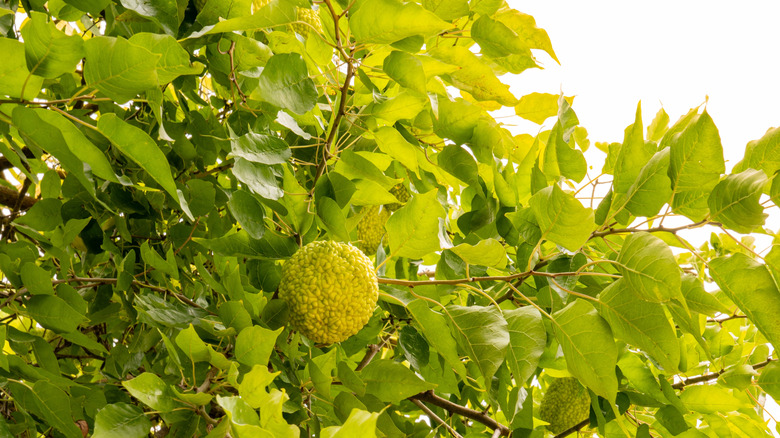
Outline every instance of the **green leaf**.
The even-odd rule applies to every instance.
[[[667,174],[669,166],[669,149],[665,148],[654,155],[640,171],[635,181],[628,189],[624,203],[626,209],[633,215],[649,217],[655,216],[660,210],[671,198],[672,193],[671,182]]]
[[[629,353],[630,354],[623,354],[620,358],[617,365],[622,373],[633,387],[645,394],[662,403],[668,403],[660,386],[658,381],[648,365],[637,355]]]
[[[672,208],[675,212],[683,215],[694,221],[701,221],[708,213],[707,198],[709,194],[718,183],[721,175],[725,170],[722,147],[718,130],[706,110],[703,114],[694,116],[691,122],[678,134],[673,136],[670,142],[670,161],[669,174],[673,191]]]
[[[38,266],[34,263],[23,263],[20,273],[23,284],[32,295],[54,295],[54,292],[52,284],[52,276],[50,272]]]
[[[497,239],[490,239],[482,240],[475,245],[464,243],[456,246],[450,249],[460,257],[465,262],[473,265],[477,265],[493,267],[501,269],[505,267],[507,262],[507,257],[505,248]]]
[[[53,295],[44,294],[42,295],[33,295],[25,304],[29,316],[45,328],[50,329],[58,333],[74,332],[80,324],[86,321],[86,317],[71,307],[62,299]]]
[[[625,287],[631,288],[641,300],[652,302],[665,302],[681,296],[681,285],[680,270],[669,246],[660,239],[646,232],[631,233],[626,239],[616,261],[619,271],[625,280]]]
[[[160,55],[155,54],[143,47],[133,44],[122,38],[104,37],[92,37],[85,42],[86,54],[85,58],[84,77],[88,85],[97,89],[104,94],[119,103],[123,103],[148,89],[158,85],[158,79],[156,68]]]
[[[603,290],[599,296],[600,306],[600,313],[609,324],[615,337],[640,348],[659,363],[664,370],[669,373],[676,373],[680,358],[680,350],[676,334],[661,304],[649,303],[643,300],[631,289],[627,287],[623,279],[618,279]]]
[[[422,3],[423,7],[432,12],[433,12],[443,20],[449,21],[468,15],[469,11],[468,0],[423,0]]]
[[[560,64],[560,63],[554,51],[548,35],[546,31],[537,27],[534,17],[510,8],[504,8],[502,11],[496,14],[495,19],[504,24],[516,33],[522,41],[524,46],[531,49],[537,49],[545,51],[553,60]],[[487,13],[481,12],[486,15],[492,15],[493,12]],[[498,2],[499,6],[502,3]],[[488,3],[487,1],[482,3]]]
[[[377,423],[380,413],[373,413],[355,408],[351,412],[349,416],[342,426],[333,426],[322,429],[321,436],[324,438],[376,438]]]
[[[379,148],[382,152],[397,160],[413,172],[418,172],[418,157],[420,150],[415,146],[410,143],[395,129],[391,127],[382,127],[373,133]]]
[[[441,168],[454,176],[469,186],[479,186],[478,166],[472,155],[459,145],[447,145],[436,157],[436,161]]]
[[[94,438],[142,438],[147,436],[152,426],[151,422],[146,416],[142,410],[136,406],[124,403],[115,403],[106,406],[99,410],[95,419]]]
[[[263,207],[257,199],[247,191],[241,190],[237,190],[232,193],[228,206],[232,215],[245,231],[254,239],[261,239],[265,233],[264,215],[264,211]]]
[[[609,325],[597,313],[595,308],[590,303],[583,300],[577,299],[559,311],[553,314],[553,319],[556,337],[562,348],[567,365],[569,371],[596,394],[614,402],[617,392],[617,380],[615,372],[617,357],[617,349]]]
[[[179,11],[176,0],[156,0],[152,2],[140,0],[120,0],[122,5],[127,9],[133,11],[139,15],[148,19],[159,25],[165,33],[173,37],[177,35],[180,21],[179,15]]]
[[[72,417],[71,410],[70,396],[61,389],[49,382],[44,380],[36,381],[32,387],[31,396],[36,407],[48,424],[64,434],[68,438],[80,438],[83,436]]]
[[[458,144],[462,144],[466,143],[470,140],[483,112],[481,108],[459,97],[453,101],[445,98],[438,99],[438,100],[438,113],[433,122],[434,128],[434,132],[441,137],[451,139]]]
[[[711,260],[709,264],[709,273],[721,289],[739,308],[767,339],[774,345],[780,345],[780,328],[777,324],[777,316],[780,311],[780,293],[767,267],[743,254],[738,253],[727,257],[721,257]]]
[[[244,374],[243,379],[238,388],[239,393],[244,400],[254,409],[262,408],[266,402],[268,395],[267,388],[270,384],[280,372],[271,373],[266,365],[254,365],[248,373]]]
[[[485,382],[489,382],[506,357],[506,352],[510,342],[510,336],[507,322],[497,308],[493,307],[471,306],[467,307],[457,306],[447,306],[453,333],[461,348],[478,366]]]
[[[642,169],[653,155],[655,147],[652,145],[646,145],[644,141],[643,134],[644,127],[642,123],[641,106],[641,102],[637,107],[635,119],[634,123],[625,129],[623,144],[617,157],[617,162],[615,163],[614,174],[613,189],[615,193],[627,193],[629,189],[636,180]]]
[[[447,324],[445,316],[430,309],[426,303],[422,300],[417,299],[410,302],[406,305],[414,320],[419,326],[422,332],[427,339],[430,345],[434,347],[444,359],[459,375],[463,376],[467,375],[466,369],[464,365],[460,360],[457,350],[457,344]]]
[[[346,220],[342,211],[335,200],[327,197],[317,198],[317,215],[322,221],[324,226],[332,237],[338,241],[347,242],[351,241],[347,227]]]
[[[360,377],[366,384],[366,392],[375,396],[382,401],[392,403],[397,403],[409,397],[434,388],[437,386],[431,383],[426,382],[418,377],[413,371],[401,364],[387,359],[375,359],[359,373]]]
[[[520,98],[518,102],[514,107],[516,115],[533,122],[537,124],[542,124],[549,118],[557,115],[558,111],[558,101],[560,96],[547,93],[531,93]],[[567,98],[570,104],[574,98]]]
[[[717,298],[712,294],[706,291],[702,282],[694,275],[684,275],[682,277],[681,290],[686,303],[691,310],[700,313],[710,316],[714,316],[719,312],[725,314],[729,313],[729,309]]]
[[[763,212],[763,206],[759,203],[767,178],[762,170],[747,169],[739,173],[728,176],[715,186],[709,196],[708,203],[712,220],[720,222],[725,226],[740,233],[746,234],[762,226],[768,215]]]
[[[710,385],[687,386],[680,396],[681,400],[685,405],[690,410],[702,413],[713,413],[718,412],[725,413],[734,411],[744,408],[750,408],[751,405],[738,399],[729,390],[718,386]]]
[[[735,166],[734,172],[740,172],[749,168],[763,170],[768,175],[774,175],[780,168],[780,127],[769,129],[760,139],[751,141],[747,144],[743,160]]]
[[[181,191],[176,188],[166,156],[152,138],[144,131],[125,122],[114,114],[109,113],[101,115],[97,124],[99,130],[104,135],[126,156],[142,167],[173,199],[178,201],[185,213],[194,221]]]
[[[517,100],[509,90],[509,86],[501,82],[496,76],[492,69],[466,47],[456,46],[439,46],[429,51],[430,55],[439,60],[448,64],[459,66],[461,68],[449,74],[448,81],[455,87],[469,93],[478,101],[495,101],[503,105],[512,106],[517,105]]]
[[[433,190],[427,193],[416,195],[405,205],[392,214],[385,225],[388,235],[390,250],[390,254],[395,257],[421,258],[430,253],[442,249],[443,244],[440,232],[446,213],[437,198],[437,191]]]
[[[233,396],[227,397],[223,397],[217,394],[216,399],[218,405],[223,408],[228,417],[233,424],[238,425],[260,426],[259,418],[255,410],[240,397]]]
[[[175,393],[171,386],[167,384],[158,376],[149,372],[145,372],[130,380],[123,381],[122,384],[132,396],[150,408],[164,413],[173,411],[176,407],[182,407],[181,403],[175,400]]]
[[[506,362],[515,380],[519,384],[528,380],[535,372],[544,349],[547,337],[540,312],[533,307],[529,306],[503,312],[507,322],[510,341],[507,351]]]
[[[770,363],[764,368],[761,370],[761,374],[757,380],[758,385],[768,394],[773,398],[776,399],[780,398],[780,364],[775,361]]]
[[[269,165],[285,163],[291,157],[291,152],[287,144],[282,140],[276,137],[251,132],[238,138],[231,139],[231,156],[240,157],[251,162]]]
[[[90,194],[95,195],[94,184],[90,175],[85,172],[84,164],[68,147],[60,130],[50,124],[46,123],[40,119],[39,112],[18,105],[13,111],[13,121],[22,136],[29,142],[50,153],[57,158],[63,168],[73,175]]]
[[[120,182],[105,154],[96,146],[72,123],[60,114],[53,111],[39,108],[31,110],[39,117],[38,123],[42,122],[50,124],[59,130],[65,143],[72,154],[76,156],[79,160],[88,165],[89,170],[95,175],[108,181]],[[59,148],[53,149],[51,139],[46,145],[46,150],[56,156],[62,165],[67,160],[70,173],[76,173],[78,169],[70,169],[75,161]]]
[[[28,226],[39,231],[52,231],[63,222],[61,211],[62,204],[58,199],[46,198],[35,203],[25,214],[14,220],[14,223]]]
[[[244,184],[253,192],[266,199],[277,200],[283,196],[284,192],[279,186],[275,175],[270,166],[251,162],[242,158],[236,158],[232,171],[236,178]]]
[[[492,19],[488,16],[482,14],[473,24],[471,30],[472,37],[480,46],[482,53],[491,57],[504,57],[513,54],[530,53],[529,49],[524,45],[522,39],[511,29],[501,22]]]
[[[442,20],[431,12],[414,3],[403,4],[395,0],[376,0],[363,4],[368,7],[361,7],[349,18],[349,25],[356,40],[360,43],[390,44],[408,37],[419,35],[428,37],[448,28],[450,24]]]
[[[170,82],[182,75],[196,75],[202,73],[203,67],[191,65],[189,53],[179,44],[173,36],[141,32],[133,35],[129,40],[130,43],[146,48],[152,53],[160,56],[155,67],[160,84],[165,84]]]
[[[670,120],[668,115],[665,110],[661,107],[649,126],[647,128],[647,138],[649,141],[658,142],[664,135],[668,128],[668,124]]]
[[[406,52],[398,51],[393,51],[383,60],[383,68],[385,73],[392,79],[402,86],[422,94],[426,94],[426,84],[427,80],[423,69],[422,62],[415,56]]]
[[[271,57],[266,64],[260,76],[257,91],[261,99],[283,109],[289,110],[297,114],[304,114],[313,108],[317,100],[318,93],[313,80],[309,76],[305,61],[297,53],[280,53]]]
[[[26,66],[25,48],[23,43],[9,38],[0,38],[0,51],[3,55],[3,62],[0,66],[0,95],[5,95],[13,98],[34,99],[40,92],[44,79],[40,76],[32,75]]]
[[[51,80],[65,73],[73,72],[78,64],[84,56],[84,48],[83,39],[78,35],[67,36],[64,32],[58,30],[53,22],[47,22],[47,15],[43,13],[32,11],[29,20],[25,22],[21,29],[21,33],[25,43],[24,47],[28,70],[34,74]]]
[[[376,117],[384,120],[389,124],[394,124],[399,120],[414,119],[424,108],[427,103],[425,95],[413,91],[403,90],[396,96],[377,104],[371,113]]]
[[[176,345],[194,362],[209,361],[210,355],[207,345],[199,337],[192,324],[190,324],[187,328],[179,332],[176,337],[175,340]]]
[[[282,331],[283,327],[274,331],[258,326],[254,326],[243,329],[236,338],[235,351],[235,359],[240,363],[251,366],[258,365],[267,365],[269,359],[277,338]]]
[[[587,241],[591,233],[595,229],[594,214],[592,209],[584,207],[572,194],[565,193],[559,186],[555,185],[541,190],[532,196],[529,202],[530,207],[542,233],[542,238],[558,244],[571,251],[576,251]]]

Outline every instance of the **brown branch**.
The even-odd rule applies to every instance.
[[[351,82],[356,70],[354,56],[354,47],[349,55],[345,50],[341,40],[339,22],[341,15],[337,14],[330,0],[324,0],[334,20],[336,49],[347,65],[347,69],[345,79],[340,91],[339,103],[336,114],[330,127],[324,146],[321,160],[318,164],[313,181],[313,186],[316,186],[316,182],[322,175],[327,165],[327,161],[334,156],[336,151],[331,151],[338,131],[338,127],[342,119],[346,114],[346,103]]]
[[[0,185],[0,205],[2,205],[13,208],[19,199],[19,192],[16,191],[8,187]],[[37,199],[27,196],[26,196],[21,199],[20,207],[19,210],[23,211],[28,209],[34,205],[37,201]]]
[[[416,399],[412,398],[411,401],[415,404],[430,418],[431,418],[439,424],[443,426],[453,437],[457,438],[461,438],[463,437],[448,424],[442,419],[432,411],[422,402]],[[500,431],[496,428],[496,432]]]
[[[444,409],[452,413],[478,422],[488,427],[493,430],[500,430],[499,436],[509,436],[511,432],[509,428],[499,423],[490,417],[484,412],[479,411],[457,404],[438,396],[431,390],[416,395],[409,398],[412,401],[417,400],[429,403]]]
[[[705,382],[717,379],[724,371],[723,370],[716,372],[702,375],[689,378],[672,385],[672,388],[677,389],[682,389],[685,387],[693,384]],[[556,435],[555,438],[562,438],[578,431],[589,424],[590,419],[586,419],[566,430]],[[771,358],[752,366],[755,371],[766,366],[775,360]]]

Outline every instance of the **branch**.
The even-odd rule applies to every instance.
[[[462,436],[443,420],[432,411],[422,402],[416,399],[412,398],[411,401],[415,404],[430,418],[431,418],[450,432],[451,435],[456,438],[462,438]],[[498,429],[495,430],[498,431]]]
[[[322,175],[327,165],[328,159],[335,155],[335,151],[331,151],[338,131],[338,127],[342,119],[346,114],[346,103],[351,82],[356,70],[355,61],[352,54],[348,54],[345,50],[341,40],[339,22],[341,15],[337,14],[330,0],[324,0],[334,20],[336,49],[347,65],[346,76],[343,84],[340,90],[339,104],[334,117],[333,122],[329,127],[329,131],[323,149],[323,155],[321,160],[318,164],[313,181],[313,186],[316,186],[316,182]]]
[[[716,372],[702,375],[683,380],[671,386],[675,389],[682,389],[685,387],[693,384],[705,382],[717,379],[724,371],[723,370]],[[555,438],[562,438],[578,431],[582,428],[588,425],[590,420],[586,419],[575,425],[565,431],[555,435]],[[752,366],[754,370],[759,370],[775,360],[771,359],[771,358]]]
[[[9,207],[14,207],[19,199],[19,193],[16,191],[8,187],[0,185],[0,204]],[[26,196],[21,199],[20,210],[23,211],[28,209],[34,205],[37,201],[37,199],[27,196]]]
[[[646,232],[650,233],[657,232],[667,232],[673,234],[683,230],[701,227],[707,225],[720,226],[719,223],[708,221],[710,220],[706,219],[698,222],[674,228],[664,227],[663,226],[646,229],[633,228],[609,229],[602,231],[595,231],[592,233],[590,238],[602,237],[607,235],[616,234],[640,232]]]
[[[608,274],[593,272],[560,272],[554,273],[531,270],[525,272],[503,276],[486,276],[439,280],[435,279],[427,280],[407,280],[387,278],[378,278],[379,284],[390,284],[410,287],[432,285],[454,285],[471,283],[485,281],[504,281],[509,282],[515,280],[524,279],[531,276],[535,276],[551,278],[576,276],[599,275],[603,276]]]
[[[437,395],[431,390],[424,392],[408,398],[412,401],[417,400],[426,402],[444,409],[450,412],[475,421],[480,423],[494,430],[500,431],[499,436],[509,436],[511,432],[510,429],[491,418],[484,412],[479,411],[463,406],[456,404]]]

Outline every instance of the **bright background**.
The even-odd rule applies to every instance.
[[[762,137],[768,128],[780,126],[780,1],[748,1],[739,2],[688,0],[657,0],[649,2],[606,0],[550,0],[530,1],[508,0],[510,6],[535,17],[538,26],[547,30],[561,66],[540,50],[533,53],[545,70],[532,69],[517,76],[506,75],[502,78],[517,97],[537,91],[576,97],[572,105],[582,125],[588,130],[590,141],[622,142],[624,128],[633,122],[637,103],[642,100],[643,122],[646,128],[662,105],[669,115],[672,123],[691,109],[709,100],[706,106],[720,132],[728,172],[743,157],[746,142]],[[516,117],[500,118],[513,133],[537,133],[540,126]],[[776,429],[773,418],[780,419],[780,406],[768,399],[765,407],[771,430]],[[780,227],[780,208],[768,209],[767,228],[775,233]],[[704,229],[684,236],[695,244],[706,240],[713,229]],[[588,163],[595,168],[588,173],[592,177],[600,172],[601,164],[591,161],[605,154],[588,152]],[[771,236],[758,236],[756,249],[763,252],[772,241]],[[553,118],[543,128],[552,128]],[[501,112],[506,117],[512,112]]]

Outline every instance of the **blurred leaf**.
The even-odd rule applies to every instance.
[[[723,413],[729,412],[744,408],[749,408],[751,405],[734,397],[729,390],[721,387],[710,385],[687,386],[680,396],[680,398],[687,408],[697,412],[706,413],[722,412]]]

